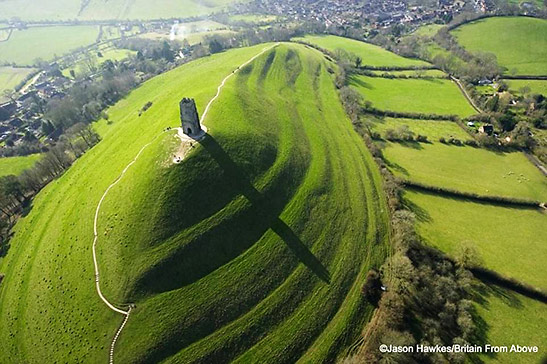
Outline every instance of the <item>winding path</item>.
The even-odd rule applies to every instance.
[[[94,237],[92,246],[93,260],[94,266],[96,291],[100,298],[110,310],[125,316],[124,320],[118,329],[110,345],[109,358],[109,363],[113,364],[114,360],[114,351],[115,345],[119,337],[129,318],[133,304],[127,304],[128,308],[127,310],[122,309],[115,306],[104,296],[101,290],[100,283],[99,265],[97,258],[96,248],[98,240],[98,220],[101,207],[103,202],[112,188],[119,183],[128,170],[138,159],[145,149],[155,141],[161,134],[159,134],[151,141],[143,146],[132,161],[126,166],[118,177],[108,187],[103,194],[97,205],[95,212],[93,230],[94,228]],[[269,50],[279,45],[279,42],[269,47],[264,48],[261,52],[251,58],[242,64],[235,70],[223,79],[221,83],[218,87],[215,95],[207,104],[202,116],[201,121],[203,122],[212,104],[219,96],[227,80],[244,67]]]

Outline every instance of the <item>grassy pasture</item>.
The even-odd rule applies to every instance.
[[[177,146],[172,133],[160,134],[105,200],[99,221],[101,274],[106,295],[116,302],[133,301],[137,305],[117,345],[117,361],[220,362],[228,360],[278,362],[293,362],[300,358],[312,362],[331,362],[358,334],[373,310],[361,298],[360,290],[368,267],[381,265],[386,255],[387,210],[382,196],[381,179],[371,157],[339,104],[328,63],[320,53],[298,45],[283,45],[263,55],[230,79],[205,120],[210,134],[179,166],[169,163]],[[95,293],[91,256],[93,211],[103,191],[142,147],[168,126],[178,125],[178,102],[182,96],[195,97],[200,113],[224,77],[265,46],[237,49],[194,61],[148,81],[108,111],[112,123],[100,122],[96,127],[104,139],[75,163],[61,178],[47,186],[35,200],[31,213],[17,224],[15,237],[0,269],[6,276],[0,288],[0,338],[3,343],[0,362],[12,358],[25,362],[45,361],[98,362],[107,359],[108,345],[122,318],[107,310]],[[154,103],[140,118],[137,113],[148,100]]]
[[[76,19],[83,20],[126,19],[152,19],[182,17],[182,18],[207,15],[220,10],[234,1],[230,0],[211,0],[203,1],[185,0],[177,1],[161,0],[152,2],[144,0],[137,0],[129,2],[122,0],[113,0],[106,2],[102,0],[90,0],[82,10],[80,2],[72,0],[41,0],[39,6],[32,0],[6,0],[0,2],[0,19],[9,19],[13,17],[18,17],[24,20],[51,20]]]
[[[13,175],[18,175],[24,170],[31,167],[41,158],[41,154],[35,154],[26,156],[18,157],[8,157],[0,158],[0,176]]]
[[[98,35],[98,27],[94,26],[54,26],[52,27],[35,27],[20,31],[14,31],[12,35],[8,41],[0,43],[0,61],[5,62],[14,62],[19,65],[30,65],[38,58],[45,60],[51,60],[56,56],[61,56],[74,49],[90,45],[94,43]]]
[[[413,33],[410,34],[413,35],[431,37],[435,36],[439,29],[443,27],[445,25],[439,24],[429,24],[418,27]]]
[[[407,190],[405,194],[405,198],[418,217],[418,232],[429,244],[453,256],[457,255],[462,246],[470,246],[475,248],[485,267],[496,271],[508,277],[514,278],[545,290],[547,289],[547,272],[542,269],[543,263],[547,257],[547,237],[539,232],[543,230],[547,223],[547,215],[537,209],[506,207],[460,199],[442,197],[438,195]]]
[[[504,80],[508,85],[510,91],[517,93],[521,93],[521,89],[525,88],[529,88],[529,93],[534,94],[541,94],[547,96],[547,80]]]
[[[304,37],[294,38],[295,41],[302,41],[328,50],[334,52],[338,49],[343,49],[356,55],[362,58],[362,62],[363,66],[388,67],[404,67],[427,66],[426,62],[414,59],[405,58],[384,49],[378,46],[363,42],[347,38],[330,35],[323,36],[313,35],[309,35]]]
[[[463,130],[457,123],[449,121],[429,120],[422,120],[399,118],[378,118],[367,116],[366,118],[369,122],[373,130],[379,132],[383,137],[387,129],[396,129],[404,125],[409,127],[409,129],[417,135],[419,134],[427,136],[430,141],[436,142],[439,138],[444,137],[445,139],[452,138],[456,138],[462,140],[468,140],[473,138]]]
[[[0,91],[7,89],[12,89],[25,79],[26,75],[27,76],[35,70],[31,68],[26,68],[4,67],[0,67]],[[0,98],[2,98],[1,94]]]
[[[426,70],[413,70],[391,71],[377,71],[379,70],[369,71],[374,74],[380,76],[386,75],[401,76],[407,76],[418,77],[429,78],[427,77],[436,78],[443,78],[447,77],[447,74],[440,70],[434,69],[430,69]]]
[[[475,52],[481,51],[494,53],[497,57],[499,64],[507,69],[510,74],[515,70],[517,74],[543,75],[547,74],[547,20],[528,17],[494,17],[476,21],[459,27],[451,32],[456,37],[460,44],[470,51]]]
[[[445,115],[456,115],[462,117],[466,117],[476,113],[461,93],[457,86],[451,80],[441,79],[392,79],[355,75],[350,80],[350,85],[360,92],[363,96],[365,101],[370,101],[373,107],[383,110],[388,110],[400,112],[404,112],[427,113]]]
[[[547,324],[547,306],[543,303],[498,287],[478,284],[476,291],[476,304],[477,312],[483,320],[482,328],[486,330],[486,342],[492,345],[510,346],[515,344],[539,347],[539,353],[514,353],[480,354],[479,358],[488,363],[512,363],[535,364],[544,362],[546,350],[544,345],[547,341],[547,334],[544,328]]]
[[[102,57],[97,57],[97,67],[108,60],[115,61],[119,61],[124,59],[136,53],[137,52],[131,50],[123,49],[110,48],[105,50],[100,50]],[[88,68],[83,60],[77,62],[73,65],[69,67],[63,69],[62,72],[65,77],[71,77],[70,72],[72,70],[74,70],[77,77],[83,74],[90,73]],[[96,56],[97,50],[93,50],[91,53]]]
[[[422,143],[412,143],[407,145],[388,142],[384,150],[384,155],[391,164],[392,171],[399,176],[429,185],[443,187],[483,195],[490,195],[547,201],[547,182],[539,170],[527,160],[521,152],[503,153],[497,153],[480,148],[450,146],[435,142],[430,144]]]

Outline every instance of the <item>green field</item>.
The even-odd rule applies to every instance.
[[[547,97],[547,80],[503,80],[508,84],[510,91],[520,94],[523,88],[527,88],[529,94],[541,94]]]
[[[458,88],[452,81],[444,79],[393,79],[355,75],[350,80],[350,85],[359,91],[363,96],[365,101],[370,101],[375,108],[382,110],[387,110],[399,112],[408,112],[443,115],[456,115],[460,117],[466,117],[476,113],[472,107],[463,96]]]
[[[508,73],[536,75],[547,75],[547,20],[528,17],[494,17],[473,22],[455,29],[451,32],[465,48],[473,52],[490,52],[495,54],[500,65],[506,68]]]
[[[405,194],[405,198],[418,217],[418,231],[428,244],[436,247],[453,256],[457,255],[462,247],[471,246],[475,248],[481,260],[481,264],[504,275],[527,283],[544,290],[547,290],[547,273],[543,268],[543,263],[547,257],[547,235],[538,233],[547,225],[547,214],[536,209],[505,207],[459,199],[442,197],[438,195],[407,190]]]
[[[362,58],[362,66],[387,67],[404,67],[427,66],[426,62],[414,59],[405,58],[384,49],[378,46],[355,40],[331,35],[323,36],[308,35],[300,38],[294,38],[295,41],[300,41],[320,47],[328,50],[334,52],[338,49],[342,49]]]
[[[445,25],[439,24],[427,24],[429,25],[424,25],[417,28],[411,35],[413,35],[431,37],[435,36],[439,29],[443,27]]]
[[[193,61],[147,82],[109,110],[110,122],[101,121],[97,128],[104,139],[82,157],[61,177],[47,186],[35,199],[31,213],[18,222],[8,254],[0,264],[0,271],[6,275],[0,287],[0,362],[106,362],[109,344],[122,317],[107,310],[95,292],[91,253],[93,212],[103,192],[145,144],[155,139],[105,200],[99,220],[99,256],[103,290],[113,302],[136,302],[135,308],[117,344],[116,362],[294,362],[298,359],[311,362],[332,362],[358,336],[373,310],[363,302],[360,291],[368,268],[381,265],[386,255],[387,209],[382,197],[381,178],[371,157],[340,106],[329,68],[336,67],[317,52],[298,45],[282,45],[265,53],[230,79],[205,120],[210,133],[179,166],[170,162],[177,143],[172,133],[160,133],[166,126],[178,124],[178,101],[184,96],[194,97],[201,112],[223,78],[263,48],[264,44],[250,48],[236,49]],[[148,100],[154,103],[140,118],[137,113]]]
[[[35,154],[26,156],[18,157],[8,157],[0,158],[0,176],[13,175],[18,175],[24,170],[31,167],[41,158],[41,154]]]
[[[502,288],[480,284],[476,290],[477,294],[476,305],[478,313],[484,321],[481,328],[486,331],[485,342],[494,345],[508,346],[515,345],[539,346],[539,353],[500,353],[493,355],[482,354],[478,357],[488,363],[514,363],[533,364],[544,363],[546,355],[545,344],[547,340],[547,333],[544,329],[547,325],[547,306],[543,303]]]
[[[7,89],[12,89],[20,83],[31,73],[36,70],[32,68],[24,68],[4,67],[0,67],[0,91]],[[0,95],[0,98],[2,98],[2,95]]]
[[[257,24],[261,24],[270,23],[275,21],[279,18],[278,17],[274,15],[251,14],[241,14],[237,15],[233,15],[228,19],[232,22],[243,22]]]
[[[132,1],[118,0],[111,0],[107,2],[103,0],[91,0],[85,3],[85,7],[81,8],[81,2],[73,0],[41,0],[39,6],[32,0],[5,0],[0,2],[0,19],[8,19],[16,17],[26,20],[69,20],[76,19],[80,20],[129,19],[157,19],[184,18],[207,15],[222,10],[234,0],[209,0],[205,1],[185,0],[176,1],[162,0],[153,1],[139,0]]]
[[[397,118],[378,118],[367,116],[366,118],[370,123],[373,130],[380,133],[383,137],[387,129],[391,129],[395,130],[403,126],[407,126],[416,135],[424,135],[428,137],[429,141],[436,142],[439,138],[444,137],[445,139],[452,138],[456,138],[462,140],[462,141],[472,139],[472,137],[460,127],[457,123],[449,121],[428,120],[424,120]]]
[[[112,49],[101,50],[102,57],[94,57],[98,54],[97,50],[90,51],[96,61],[97,67],[108,60],[115,61],[119,61],[124,59],[136,53],[136,52],[130,50],[122,49],[110,48]],[[76,64],[69,67],[63,69],[62,72],[65,77],[71,77],[70,72],[72,70],[74,70],[77,77],[80,75],[89,73],[89,68],[83,60],[79,60]]]
[[[547,201],[547,181],[538,169],[520,152],[504,153],[496,153],[482,148],[462,147],[441,144],[436,141],[432,144],[420,143],[413,143],[409,145],[387,142],[384,151],[384,155],[391,164],[391,169],[395,174],[408,179],[428,185],[442,187],[481,195],[510,197],[543,201]]]
[[[380,70],[369,71],[378,76],[388,75],[399,76],[403,76],[431,78],[445,78],[449,76],[441,70],[433,69],[429,69],[427,70],[413,70],[391,71],[378,71]]]
[[[19,65],[31,65],[38,58],[48,61],[53,59],[56,56],[61,56],[76,48],[88,46],[95,42],[98,35],[98,27],[94,26],[55,26],[51,27],[35,27],[20,31],[14,31],[8,42],[0,42],[0,62],[13,62]],[[6,2],[0,2],[1,5]]]

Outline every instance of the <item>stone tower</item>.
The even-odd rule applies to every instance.
[[[183,98],[180,102],[180,116],[183,133],[190,136],[194,136],[198,135],[202,132],[200,124],[199,117],[195,103],[194,99],[187,98]]]

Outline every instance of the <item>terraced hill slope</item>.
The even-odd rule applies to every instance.
[[[145,143],[155,140],[108,195],[99,217],[99,257],[104,294],[115,303],[135,302],[135,307],[116,347],[116,362],[224,362],[229,360],[270,362],[333,361],[356,337],[372,311],[359,296],[366,270],[382,263],[387,253],[387,212],[382,195],[380,177],[369,154],[338,102],[332,74],[336,67],[316,51],[297,45],[283,44],[262,55],[230,79],[204,120],[210,132],[180,165],[172,164],[172,154],[180,147],[172,134],[161,129],[178,124],[178,102],[182,96],[194,97],[201,112],[223,78],[265,46],[235,50],[196,61],[153,79],[109,110],[111,125],[104,122],[99,128],[104,140],[80,159],[64,176],[40,193],[30,214],[18,223],[10,251],[0,264],[0,272],[7,274],[0,288],[0,339],[4,344],[0,363],[10,358],[31,363],[62,361],[100,362],[108,358],[108,346],[122,317],[107,310],[95,292],[91,252],[93,212],[101,195]],[[136,114],[148,100],[154,105],[139,118]]]

